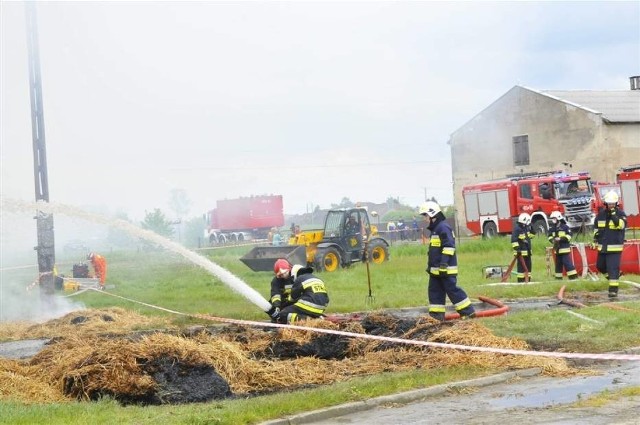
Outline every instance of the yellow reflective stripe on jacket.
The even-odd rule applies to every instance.
[[[313,293],[327,293],[325,286],[323,281],[317,278],[312,278],[304,281],[302,285],[303,289],[308,290],[306,289],[311,289]]]
[[[440,247],[441,245],[441,241],[439,235],[435,234],[432,234],[430,240],[430,246],[436,247]]]
[[[326,307],[315,304],[308,301],[303,300],[299,300],[299,301],[295,303],[295,306],[305,311],[306,311],[317,314],[322,314],[324,311]]]
[[[442,250],[442,254],[451,256],[455,254],[455,248],[453,247],[444,247]]]

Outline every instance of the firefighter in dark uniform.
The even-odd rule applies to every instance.
[[[266,312],[272,318],[272,322],[277,322],[281,309],[282,309],[292,304],[291,297],[291,292],[293,284],[293,277],[291,274],[292,265],[285,259],[278,259],[274,264],[274,270],[275,276],[271,282],[271,288],[270,297],[271,309]]]
[[[291,324],[300,320],[305,320],[309,318],[318,318],[322,316],[329,302],[328,294],[324,282],[313,274],[313,268],[295,264],[290,271],[294,281],[291,293],[291,297],[293,304],[283,308],[280,312],[277,321],[279,323],[287,323]]]
[[[419,213],[423,216],[431,233],[426,271],[429,275],[428,291],[429,307],[429,316],[441,321],[445,320],[445,305],[447,295],[462,318],[475,317],[475,311],[465,291],[457,285],[457,275],[458,271],[455,244],[455,236],[440,207],[436,202],[429,201],[422,204],[419,209]]]
[[[598,246],[597,269],[607,277],[609,283],[608,294],[609,298],[616,298],[618,295],[621,257],[624,245],[626,222],[626,214],[618,206],[619,197],[617,193],[609,190],[603,199],[605,207],[601,209],[595,219],[595,230],[594,241]]]
[[[566,273],[569,280],[577,279],[578,275],[571,257],[571,245],[572,233],[563,216],[559,211],[555,211],[550,214],[551,222],[548,234],[548,239],[553,245],[555,256],[555,278],[559,280],[563,280],[563,268]]]
[[[513,250],[513,254],[516,260],[517,270],[517,282],[525,282],[525,272],[530,277],[532,268],[531,247],[531,238],[535,236],[531,231],[529,225],[531,222],[531,216],[527,213],[522,213],[518,216],[517,223],[511,235],[511,245]]]

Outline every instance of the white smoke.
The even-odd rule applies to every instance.
[[[154,243],[182,256],[197,265],[203,268],[218,278],[227,286],[244,297],[264,311],[270,308],[269,302],[258,292],[232,273],[202,256],[190,250],[179,244],[148,230],[142,229],[125,220],[109,218],[99,214],[87,212],[75,207],[56,203],[32,202],[0,197],[0,208],[5,211],[33,213],[37,210],[51,214],[61,214],[67,216],[80,218],[94,223],[107,225],[124,231],[131,235]],[[4,299],[5,289],[4,278],[0,284],[0,298]],[[7,294],[13,294],[13,290],[7,289]],[[45,306],[40,305],[36,310]]]

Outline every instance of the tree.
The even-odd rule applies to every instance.
[[[141,225],[144,229],[152,231],[160,235],[168,238],[173,235],[172,222],[166,219],[165,215],[159,208],[155,208],[153,212],[149,212],[145,211],[145,217],[143,222],[141,222]]]
[[[340,203],[338,204],[331,204],[331,207],[334,208],[351,208],[355,206],[355,204],[347,197],[343,197]]]
[[[191,202],[187,195],[186,190],[177,188],[175,188],[170,191],[169,207],[175,212],[177,218],[182,219],[189,211],[191,206]]]
[[[125,231],[113,226],[109,226],[108,229],[107,239],[109,243],[117,247],[125,247],[130,246],[135,247],[136,241],[132,236],[132,235]],[[130,222],[130,220],[125,212],[117,212],[114,216],[115,218],[123,221]]]

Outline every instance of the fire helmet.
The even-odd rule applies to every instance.
[[[95,253],[92,252],[88,254],[87,257],[88,260],[92,260],[94,258],[95,254]]]
[[[518,217],[518,223],[522,224],[527,225],[530,223],[531,223],[531,216],[527,213],[521,213]]]
[[[279,277],[288,277],[288,276],[291,271],[292,267],[290,263],[285,259],[278,259],[274,264],[274,273]]]
[[[302,265],[296,264],[292,266],[291,273],[291,274],[295,280],[297,278],[301,275],[311,273],[313,272],[313,268],[304,266]]]
[[[619,196],[618,195],[615,191],[611,190],[605,194],[603,199],[604,203],[609,204],[617,204],[619,200]]]
[[[432,218],[436,216],[441,210],[440,206],[435,202],[433,201],[428,201],[423,203],[422,203],[420,207],[419,208],[419,214],[422,215],[426,215]]]
[[[563,218],[562,214],[558,211],[554,211],[550,214],[550,218],[553,219],[557,219],[558,221],[563,220]]]

